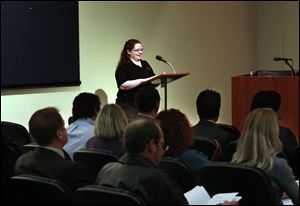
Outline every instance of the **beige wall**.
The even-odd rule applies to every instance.
[[[283,62],[276,62],[272,60],[275,56],[292,58],[294,61],[294,69],[299,70],[299,1],[293,1],[281,2],[283,1],[271,2],[267,1],[265,2],[258,2],[257,13],[258,18],[257,25],[257,45],[258,69],[290,70],[290,68]]]
[[[38,109],[48,106],[57,106],[65,120],[70,116],[73,98],[80,92],[93,92],[100,88],[106,91],[108,98],[108,102],[114,102],[117,91],[114,75],[115,68],[122,48],[125,41],[130,38],[136,38],[142,41],[144,49],[144,59],[148,61],[156,73],[171,72],[170,68],[165,64],[156,60],[155,56],[159,54],[172,63],[177,72],[191,72],[191,74],[168,85],[168,108],[177,108],[186,113],[193,125],[198,121],[195,105],[196,97],[200,91],[209,88],[219,91],[222,96],[222,104],[220,122],[231,123],[231,76],[247,73],[250,68],[256,68],[264,66],[273,68],[273,63],[264,59],[275,56],[274,50],[269,45],[279,48],[276,56],[292,54],[298,64],[299,49],[298,44],[299,35],[287,33],[283,35],[270,35],[267,39],[264,35],[270,31],[281,32],[282,24],[269,23],[275,18],[285,22],[295,22],[295,24],[284,24],[284,29],[295,31],[289,28],[299,24],[298,14],[299,2],[279,2],[282,8],[282,14],[277,12],[277,2],[209,2],[178,2],[157,1],[151,2],[93,2],[84,1],[79,3],[80,53],[80,66],[81,86],[75,87],[46,88],[42,89],[1,90],[1,120],[17,122],[26,126],[32,113]],[[164,95],[163,90],[159,88],[160,93],[163,101]],[[270,16],[263,16],[265,10]],[[293,49],[289,46],[298,43]],[[165,106],[162,100],[161,109]],[[284,45],[284,50],[280,49]]]

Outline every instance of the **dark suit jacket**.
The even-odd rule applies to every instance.
[[[40,176],[55,179],[67,185],[74,191],[78,188],[88,185],[93,183],[87,172],[87,168],[79,163],[68,160],[63,158],[55,152],[51,150],[43,148],[36,148],[34,151],[30,151],[24,154],[20,157],[18,159],[15,166],[15,175],[27,174]]]
[[[232,154],[228,154],[227,149],[229,143],[238,139],[238,137],[220,128],[216,123],[206,120],[200,120],[197,124],[193,126],[194,136],[200,136],[212,138],[216,139],[221,145],[222,147],[222,156],[220,160],[225,161],[231,161],[228,159],[231,155]]]
[[[96,180],[96,184],[114,187],[128,190],[138,195],[143,198],[146,203],[150,205],[179,205],[188,205],[187,201],[181,189],[178,184],[175,180],[170,178],[167,174],[163,172],[158,168],[151,162],[147,160],[140,156],[131,154],[126,154],[120,158],[118,162],[112,162],[105,165],[100,171]]]
[[[298,146],[295,135],[293,133],[290,129],[286,127],[280,126],[280,132],[279,137],[284,147],[296,147]]]
[[[298,178],[299,178],[299,153],[296,151],[299,151],[299,147],[297,143],[296,138],[292,131],[288,128],[286,127],[280,126],[280,132],[279,137],[281,141],[283,146],[282,151],[278,156],[286,159],[291,167],[292,167],[294,175]]]

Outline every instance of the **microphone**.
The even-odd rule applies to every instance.
[[[296,76],[296,74],[291,64],[290,65],[288,61],[290,60],[294,60],[290,58],[278,57],[273,57],[273,61],[283,61],[289,66],[292,71],[293,76]]]
[[[162,56],[156,55],[156,59],[160,61],[162,61],[166,63],[168,62],[161,57]]]
[[[176,72],[173,66],[168,62],[160,56],[158,55],[156,55],[156,59],[165,63],[169,65],[172,69],[174,74],[176,73]]]
[[[281,57],[273,57],[273,61],[286,61],[291,60],[293,59]]]

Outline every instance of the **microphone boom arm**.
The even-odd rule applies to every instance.
[[[172,68],[174,75],[176,72],[174,68],[170,63],[166,61],[166,63]]]
[[[293,75],[294,76],[296,76],[295,72],[293,68],[288,61],[288,60],[283,61],[291,68]]]
[[[168,62],[160,56],[158,55],[156,55],[156,59],[165,63],[169,65],[172,69],[174,74],[176,73],[175,69],[174,68],[171,64],[171,63]]]

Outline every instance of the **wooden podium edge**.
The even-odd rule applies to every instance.
[[[167,84],[168,83],[176,80],[180,78],[190,74],[190,72],[181,72],[179,73],[164,73],[157,75],[154,76],[143,83],[144,84],[149,83],[147,82],[151,82],[151,83],[155,80],[160,79],[160,82],[154,83],[152,84],[161,84],[166,82],[162,82],[161,78],[171,78],[172,80],[168,82],[167,80]]]

